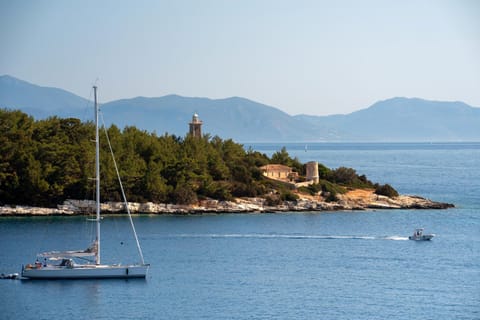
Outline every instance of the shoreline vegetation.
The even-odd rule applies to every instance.
[[[416,196],[399,195],[397,191],[388,184],[381,185],[370,181],[366,176],[357,174],[354,169],[342,167],[331,169],[316,161],[304,164],[289,155],[285,147],[269,156],[251,149],[245,150],[243,145],[208,134],[201,136],[188,135],[181,137],[167,134],[159,135],[140,130],[134,127],[126,127],[122,130],[113,125],[103,131],[109,136],[132,213],[161,214],[178,214],[321,211],[384,209],[446,209],[454,205],[436,202]],[[55,117],[37,121],[21,111],[0,109],[0,216],[69,215],[84,215],[92,212],[93,201],[69,199],[93,199],[95,190],[94,155],[93,148],[94,124],[73,118],[64,119]],[[100,144],[101,181],[101,192],[103,199],[102,210],[106,213],[120,213],[126,209],[122,203],[115,171],[108,144]]]

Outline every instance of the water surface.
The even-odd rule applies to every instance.
[[[404,319],[414,317],[425,319],[480,319],[480,169],[480,144],[327,144],[307,145],[286,145],[289,152],[303,161],[317,160],[330,167],[349,166],[376,182],[393,184],[401,193],[424,195],[435,200],[453,202],[458,207],[447,210],[381,210],[357,212],[207,215],[203,216],[143,216],[134,218],[146,260],[152,264],[147,280],[24,281],[0,280],[0,295],[2,319],[50,319],[56,317],[114,319],[341,319]],[[36,253],[44,250],[85,248],[93,232],[92,224],[83,218],[38,217],[34,218],[0,218],[0,272],[19,272],[22,263],[32,262]],[[135,246],[129,234],[127,220],[117,217],[106,217],[102,225],[105,262],[128,262]],[[421,243],[407,240],[408,235],[420,225],[437,235],[433,241]],[[254,145],[257,150],[270,154],[280,149],[282,145]]]

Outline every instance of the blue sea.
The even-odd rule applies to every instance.
[[[453,143],[431,144],[413,143],[377,144],[362,143],[274,144],[244,144],[269,156],[285,146],[290,154],[303,162],[315,160],[331,168],[343,166],[351,167],[375,182],[392,184],[400,193],[420,195],[439,201],[454,203],[456,207],[448,210],[381,210],[363,211],[261,214],[229,214],[194,216],[137,216],[135,221],[146,260],[152,265],[146,280],[100,280],[42,281],[0,280],[0,319],[11,319],[308,319],[480,319],[480,143]],[[87,246],[93,225],[83,217],[32,217],[28,218],[0,218],[0,273],[20,272],[21,265],[33,261],[37,252],[56,249],[81,249]],[[103,219],[103,262],[129,262],[129,251],[134,249],[124,217],[110,217]],[[437,234],[431,242],[416,242],[407,240],[415,227],[425,227],[427,232]]]

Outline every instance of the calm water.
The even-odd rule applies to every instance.
[[[302,161],[316,160],[330,167],[349,166],[376,182],[393,184],[401,193],[422,195],[436,200],[452,202],[458,207],[449,210],[344,212],[326,213],[240,214],[196,216],[144,216],[135,218],[146,260],[152,264],[149,276],[144,280],[32,281],[0,280],[0,319],[47,319],[56,318],[79,319],[93,317],[104,319],[401,319],[416,317],[423,319],[480,319],[480,144],[309,144],[305,153],[305,145],[286,144],[287,150]],[[0,218],[0,272],[19,272],[21,264],[32,261],[36,253],[43,250],[86,247],[93,226],[83,218]],[[134,248],[123,217],[108,217],[103,220],[105,262],[129,261],[121,255]],[[431,242],[419,243],[405,239],[419,225],[438,235]],[[281,145],[255,144],[254,149],[270,154],[280,149]]]

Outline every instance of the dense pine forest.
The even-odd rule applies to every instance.
[[[229,200],[235,197],[252,197],[266,195],[275,201],[294,200],[297,196],[285,187],[265,178],[258,167],[272,163],[288,165],[301,175],[305,174],[305,167],[297,158],[292,159],[284,148],[270,157],[252,150],[245,150],[241,144],[208,135],[198,139],[188,135],[181,137],[166,134],[161,136],[131,127],[120,129],[113,125],[106,129],[113,149],[127,197],[130,201],[141,202],[149,201],[163,203],[191,204],[206,198]],[[94,185],[94,123],[82,122],[78,119],[53,117],[37,121],[21,111],[0,109],[0,204],[18,204],[53,207],[67,199],[93,199]],[[342,167],[334,170],[319,165],[321,183],[302,189],[310,193],[325,192],[334,200],[336,193],[345,191],[347,187],[376,188],[379,193],[397,193],[389,186],[374,185],[364,176],[358,176],[354,169]],[[102,189],[102,201],[120,201],[120,192],[114,166],[103,128],[100,132],[101,150],[100,154]]]

